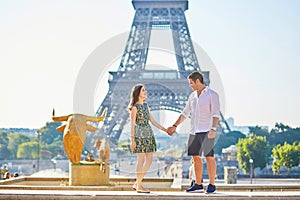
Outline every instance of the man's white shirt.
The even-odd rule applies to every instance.
[[[208,132],[212,127],[212,121],[213,117],[220,118],[220,110],[219,97],[217,93],[208,87],[204,88],[198,98],[197,91],[193,91],[190,95],[188,99],[187,103],[181,114],[187,118],[191,117],[190,134],[194,134],[197,132]]]

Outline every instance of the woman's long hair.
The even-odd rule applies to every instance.
[[[138,100],[140,93],[141,89],[145,86],[142,84],[137,84],[132,88],[130,102],[128,106],[128,109],[130,112],[133,106]]]

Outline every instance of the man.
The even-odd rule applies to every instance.
[[[190,86],[194,91],[190,95],[188,99],[187,103],[181,114],[176,121],[173,126],[168,128],[168,134],[171,135],[176,131],[176,127],[183,122],[186,118],[191,117],[190,126],[191,126],[190,133],[188,141],[188,155],[191,155],[194,161],[194,166],[196,178],[196,183],[185,191],[187,192],[205,192],[202,183],[202,175],[203,169],[201,157],[203,152],[206,159],[208,171],[209,181],[209,185],[207,186],[206,193],[216,193],[216,188],[214,182],[216,174],[216,163],[214,157],[214,139],[216,135],[216,131],[220,116],[220,112],[219,97],[217,93],[211,89],[204,85],[203,75],[198,72],[192,72],[188,77],[188,79]]]

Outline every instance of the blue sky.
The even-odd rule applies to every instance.
[[[0,0],[0,87],[1,95],[0,112],[0,127],[20,127],[39,128],[45,125],[46,121],[51,121],[52,108],[56,109],[57,115],[73,113],[73,94],[77,76],[82,66],[93,51],[106,41],[115,36],[129,31],[135,12],[129,0],[112,0],[103,2],[98,0],[12,0],[8,1]],[[300,83],[299,75],[300,71],[300,26],[299,21],[300,1],[294,0],[205,0],[189,0],[189,9],[185,12],[191,35],[193,41],[201,46],[213,62],[220,77],[224,92],[222,100],[223,112],[226,118],[233,117],[236,125],[257,125],[274,127],[276,121],[295,127],[300,127],[300,95],[298,87]],[[107,91],[105,87],[106,81],[99,78],[100,87],[95,92],[94,106],[96,111]],[[119,49],[124,50],[126,39],[123,43]],[[115,61],[116,68],[119,61]]]

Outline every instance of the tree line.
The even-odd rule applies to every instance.
[[[47,122],[45,126],[39,129],[35,135],[31,136],[27,134],[20,134],[20,133],[0,131],[0,160],[25,159],[37,159],[38,157],[46,159],[51,158],[58,154],[63,154],[64,152],[62,140],[63,134],[56,131],[56,127],[60,126],[62,124],[59,122]]]
[[[274,128],[269,132],[265,129],[258,126],[254,127],[249,127],[249,132],[248,136],[245,135],[238,131],[232,131],[228,133],[220,135],[215,147],[215,152],[221,155],[223,147],[224,149],[231,145],[236,145],[237,155],[237,159],[240,169],[241,167],[246,174],[250,171],[250,164],[249,160],[252,159],[254,168],[259,167],[264,168],[271,159],[272,169],[275,174],[278,173],[281,167],[285,167],[288,171],[293,167],[296,167],[300,165],[300,128],[292,128],[288,126],[281,123],[276,123]]]
[[[273,159],[272,164],[273,172],[277,174],[282,166],[286,167],[288,170],[295,166],[299,166],[300,154],[300,128],[292,128],[281,123],[276,123],[274,128],[270,131],[269,131],[258,126],[254,127],[249,127],[249,132],[248,136],[238,131],[233,131],[220,135],[215,146],[215,153],[221,155],[223,148],[227,148],[231,145],[236,145],[237,149],[237,160],[240,166],[245,172],[249,172],[250,168],[249,160],[252,159],[254,167],[264,168],[271,158]],[[56,128],[62,124],[59,122],[47,122],[45,126],[39,129],[37,134],[33,136],[17,133],[0,131],[0,160],[19,159],[36,159],[39,157],[42,159],[49,159],[59,154],[64,154],[63,141],[62,143],[63,133],[57,132]]]

